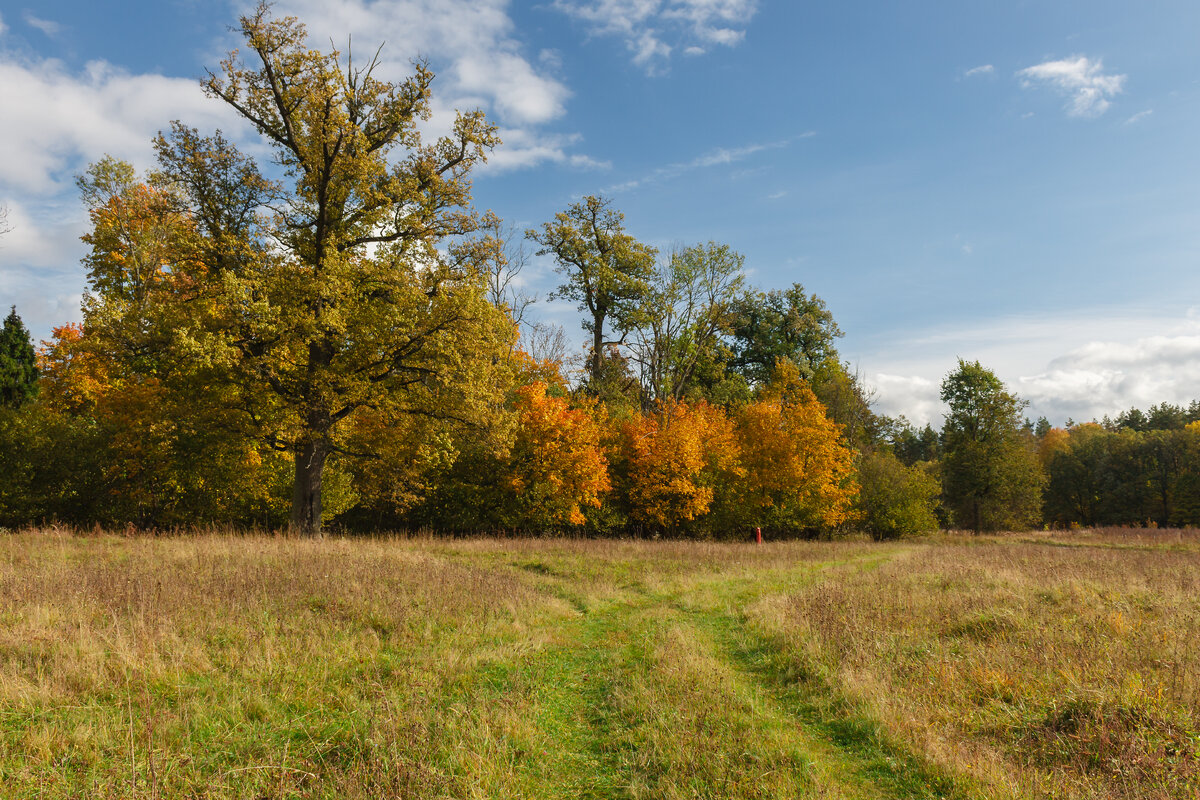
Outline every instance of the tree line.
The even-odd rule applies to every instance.
[[[747,285],[742,256],[724,243],[680,245],[664,253],[636,240],[605,198],[588,196],[522,235],[471,207],[470,174],[500,142],[482,112],[458,113],[449,134],[426,142],[419,124],[429,116],[433,74],[418,61],[409,79],[391,83],[377,78],[378,61],[311,49],[302,24],[262,6],[239,22],[245,45],[208,74],[203,88],[253,124],[272,156],[261,164],[218,133],[202,133],[178,121],[155,139],[156,167],[142,176],[129,164],[106,157],[77,178],[90,219],[83,324],[60,326],[36,349],[14,309],[5,322],[0,350],[0,526],[49,521],[162,527],[227,522],[317,533],[330,520],[344,529],[432,527],[443,530],[583,531],[722,537],[760,528],[797,534],[864,530],[890,537],[952,524],[977,530],[1114,520],[1178,524],[1187,521],[1189,427],[1175,429],[1169,502],[1147,490],[1118,511],[1067,512],[1057,495],[1077,490],[1066,464],[1086,463],[1079,471],[1102,469],[1082,442],[1097,438],[1087,426],[1038,431],[1021,421],[1021,405],[988,369],[964,361],[945,379],[943,397],[951,409],[942,431],[917,430],[871,411],[871,394],[836,350],[841,332],[825,304],[799,285],[767,292]],[[554,295],[577,302],[590,342],[576,371],[563,332],[527,321],[530,297],[518,290],[526,245],[553,259],[563,280]],[[1104,432],[1090,447],[1137,454],[1103,459],[1103,484],[1149,480],[1111,466],[1128,461],[1150,471],[1156,432]]]

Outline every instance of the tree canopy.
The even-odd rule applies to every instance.
[[[941,398],[950,407],[944,424],[942,470],[944,495],[958,525],[974,531],[1027,528],[1039,515],[1042,477],[1032,442],[1023,438],[1021,412],[1025,403],[1007,391],[997,376],[978,362],[967,362],[960,359],[957,369],[948,374],[941,386]]]
[[[580,310],[587,313],[583,326],[592,336],[589,377],[593,385],[601,381],[605,346],[623,342],[635,324],[648,291],[657,250],[639,242],[624,230],[624,215],[613,208],[610,200],[597,196],[588,196],[555,215],[554,220],[544,223],[540,230],[530,228],[525,235],[540,246],[538,255],[552,255],[565,280],[556,291],[556,296],[578,301]],[[606,339],[605,328],[610,323],[619,337],[615,340]]]

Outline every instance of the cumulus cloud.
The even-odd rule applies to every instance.
[[[1093,341],[1051,361],[1043,372],[1018,378],[1016,390],[1033,405],[1049,409],[1060,418],[1071,417],[1079,422],[1112,414],[1131,407],[1145,408],[1163,401],[1184,404],[1200,397],[1200,345],[1200,331],[1192,333],[1143,337],[1130,342]]]
[[[1090,309],[1052,319],[1009,318],[906,337],[895,337],[862,359],[869,384],[877,388],[876,409],[890,415],[903,414],[916,423],[940,425],[944,408],[939,399],[940,380],[955,367],[958,356],[991,368],[1020,397],[1029,401],[1028,417],[1046,416],[1053,424],[1062,425],[1067,419],[1086,421],[1114,415],[1133,406],[1144,409],[1161,402],[1185,404],[1200,397],[1200,319],[1194,311],[1184,318],[1154,313],[1119,315],[1108,309]]]
[[[57,60],[28,62],[0,59],[0,85],[5,86],[5,122],[0,131],[0,191],[18,191],[44,197],[68,187],[73,176],[88,162],[109,154],[147,167],[151,154],[151,138],[172,119],[179,118],[197,126],[218,127],[234,132],[243,128],[232,112],[205,98],[196,81],[159,75],[132,75],[104,61],[89,62],[81,74],[70,72]]]
[[[85,223],[85,214],[77,202],[61,203],[55,200],[31,201],[0,195],[0,204],[8,209],[7,223],[10,230],[0,238],[0,301],[5,309],[14,304],[36,340],[48,336],[52,326],[80,319],[80,290],[85,284],[85,271],[79,263],[85,249],[79,238]]]
[[[1048,85],[1069,97],[1066,107],[1068,115],[1088,118],[1100,116],[1111,106],[1110,98],[1123,91],[1126,75],[1104,74],[1102,61],[1098,59],[1094,61],[1085,56],[1075,56],[1067,59],[1046,62],[1020,70],[1017,74],[1022,80],[1022,85],[1028,88],[1040,83]]]
[[[908,375],[897,375],[886,373],[876,373],[868,376],[868,382],[876,391],[874,406],[875,412],[894,417],[902,415],[918,426],[923,426],[927,422],[932,422],[939,428],[943,408],[940,399],[940,386],[938,381],[928,377]]]
[[[456,109],[482,108],[502,129],[502,145],[491,157],[491,168],[512,169],[551,163],[574,167],[603,166],[600,161],[568,149],[580,143],[580,137],[543,132],[542,127],[564,116],[571,91],[555,74],[562,67],[559,53],[547,49],[527,56],[508,12],[509,0],[279,0],[274,9],[277,14],[292,14],[304,21],[314,45],[327,47],[330,40],[344,50],[349,39],[361,59],[383,43],[379,75],[396,81],[411,72],[410,58],[426,58],[436,73],[432,121],[423,128],[428,135],[448,133]],[[250,12],[254,4],[244,0],[243,11]]]
[[[151,138],[176,117],[205,131],[219,128],[253,154],[263,146],[238,116],[222,103],[205,97],[196,79],[132,73],[106,61],[93,61],[80,71],[57,61],[0,51],[0,85],[4,85],[4,124],[0,128],[0,202],[10,205],[14,230],[0,241],[0,294],[30,309],[30,327],[54,325],[79,313],[62,314],[63,303],[70,305],[83,285],[78,238],[86,224],[76,201],[72,178],[106,153],[130,161],[141,170],[153,165]],[[482,108],[501,127],[504,141],[488,168],[513,169],[547,162],[578,169],[602,169],[606,164],[577,151],[580,137],[543,130],[564,115],[569,89],[555,75],[560,68],[556,53],[547,50],[527,57],[507,12],[508,0],[280,0],[273,10],[278,14],[295,14],[307,22],[313,47],[328,49],[332,40],[343,49],[351,36],[358,64],[385,41],[378,77],[395,80],[411,72],[410,57],[426,57],[437,73],[433,112],[426,133],[446,133],[453,121],[454,109]],[[213,42],[212,66],[234,41]],[[28,14],[25,21],[51,34],[55,26]],[[66,300],[58,301],[57,286],[69,286],[74,293]],[[244,12],[252,10],[251,0],[235,0]]]
[[[409,59],[419,55],[428,59],[438,73],[438,91],[449,95],[448,100],[479,100],[486,110],[499,114],[505,124],[540,124],[563,116],[570,92],[562,82],[534,66],[526,56],[507,12],[508,0],[285,0],[276,4],[275,13],[296,15],[306,23],[313,45],[324,46],[331,40],[344,50],[348,36],[364,56],[383,43],[381,70],[385,77],[396,79],[410,71]],[[553,59],[539,53],[544,65],[553,69]],[[246,3],[243,10],[249,12],[254,4]]]
[[[586,24],[596,35],[611,35],[623,38],[634,63],[652,74],[658,72],[677,46],[682,46],[685,55],[698,55],[705,52],[703,45],[735,46],[745,38],[745,29],[757,10],[757,0],[554,0],[553,7]]]

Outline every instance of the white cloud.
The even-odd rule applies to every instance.
[[[570,92],[562,82],[538,70],[525,56],[507,12],[508,0],[283,0],[274,7],[275,14],[293,14],[305,22],[314,46],[326,46],[330,39],[342,48],[350,35],[356,51],[367,54],[383,43],[381,74],[393,80],[409,72],[409,59],[419,55],[428,59],[439,75],[435,93],[449,94],[446,99],[459,108],[458,99],[480,99],[486,110],[499,114],[503,124],[540,124],[563,116]],[[553,69],[553,59],[539,53],[544,65]]]
[[[53,37],[61,32],[62,26],[57,22],[39,18],[27,11],[23,17],[24,21],[29,25],[40,31],[48,37]]]
[[[868,382],[876,391],[874,406],[875,411],[893,417],[903,415],[911,422],[919,427],[932,420],[938,428],[943,410],[940,398],[940,386],[938,382],[928,377],[904,375],[895,375],[887,373],[876,373],[867,376]]]
[[[24,58],[0,50],[0,86],[5,86],[0,141],[0,202],[10,205],[14,230],[0,241],[0,295],[31,310],[27,320],[40,337],[52,325],[77,316],[77,296],[84,283],[78,260],[83,251],[77,239],[87,225],[74,194],[73,177],[106,153],[130,161],[141,170],[153,165],[151,138],[176,117],[206,132],[218,127],[253,154],[263,148],[240,118],[224,104],[205,97],[196,79],[131,73],[102,60],[76,71],[53,59]],[[550,162],[576,169],[603,169],[606,164],[577,151],[579,136],[544,132],[541,126],[563,117],[569,90],[554,74],[560,67],[557,54],[547,50],[526,58],[507,10],[509,0],[284,0],[275,5],[276,14],[294,13],[307,22],[313,46],[328,49],[330,40],[343,44],[352,34],[357,64],[374,53],[380,41],[386,42],[378,77],[393,80],[411,72],[410,57],[426,57],[437,72],[430,133],[445,133],[453,121],[453,109],[483,108],[502,129],[505,144],[495,152],[490,168],[508,169]],[[214,42],[210,65],[234,42]],[[237,0],[244,10],[250,10],[248,0]],[[71,290],[59,300],[61,286]],[[45,22],[29,16],[30,25]]]
[[[279,0],[273,12],[294,15],[304,21],[314,46],[327,47],[330,40],[342,47],[350,36],[356,53],[365,56],[382,44],[380,76],[395,80],[410,73],[410,58],[427,58],[437,75],[434,87],[433,120],[422,129],[429,135],[448,133],[456,109],[482,108],[501,129],[502,146],[490,157],[492,168],[508,169],[534,166],[544,162],[574,166],[603,164],[585,155],[569,153],[564,149],[579,142],[579,136],[541,133],[539,127],[564,117],[571,92],[554,74],[561,69],[561,54],[544,49],[527,58],[508,12],[509,0]],[[248,13],[252,6],[244,1],[242,9]]]
[[[745,39],[745,29],[757,10],[757,0],[554,0],[553,7],[586,24],[596,35],[611,35],[623,38],[635,64],[652,74],[658,72],[675,48],[665,40],[670,39],[682,45],[684,55],[696,56],[705,53],[704,43],[733,47]]]
[[[7,31],[7,27],[3,21],[3,17],[0,13],[0,35],[4,35]]]
[[[1028,417],[1046,416],[1054,425],[1111,416],[1131,407],[1145,408],[1163,401],[1185,405],[1200,396],[1200,322],[1194,309],[1184,318],[1151,312],[1121,315],[1106,309],[1088,309],[1050,319],[1017,317],[982,322],[974,327],[938,330],[909,337],[894,337],[875,352],[859,359],[870,383],[878,389],[876,407],[882,414],[903,414],[918,425],[930,421],[939,427],[944,408],[939,399],[940,382],[955,366],[958,357],[983,363],[1005,381],[1009,389],[1029,402]]]
[[[0,59],[0,85],[5,87],[5,124],[0,127],[0,153],[0,192],[18,191],[42,197],[67,188],[75,172],[107,153],[144,167],[149,165],[152,137],[175,117],[206,128],[220,127],[232,132],[242,129],[234,114],[219,103],[206,99],[196,80],[152,75],[132,75],[102,61],[89,62],[81,74],[69,72],[60,62],[49,60],[29,63]]]
[[[986,64],[966,70],[963,76],[968,78],[980,75],[989,75],[994,73],[995,69],[992,64]]]
[[[1163,401],[1184,404],[1200,397],[1200,383],[1195,376],[1200,375],[1200,331],[1139,338],[1129,342],[1095,340],[1051,361],[1043,372],[1018,378],[1016,390],[1037,406],[1056,410],[1081,422],[1133,407],[1145,408]]]
[[[1125,124],[1134,124],[1150,116],[1154,113],[1152,109],[1148,109],[1137,113],[1128,118],[1125,122]]]
[[[1109,98],[1121,93],[1127,75],[1104,75],[1102,60],[1093,61],[1085,56],[1076,56],[1068,59],[1045,62],[1019,71],[1017,75],[1022,78],[1022,85],[1028,88],[1038,81],[1048,84],[1070,97],[1066,107],[1068,115],[1079,117],[1095,117],[1104,113],[1111,105]]]
[[[85,248],[79,239],[84,227],[84,212],[78,203],[27,203],[12,197],[0,197],[0,205],[7,207],[10,231],[0,238],[0,306],[6,309],[13,304],[36,340],[47,337],[52,326],[79,320],[81,292],[85,282],[85,272],[79,261]]]

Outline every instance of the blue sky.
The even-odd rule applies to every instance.
[[[475,200],[520,228],[535,226],[585,193],[610,195],[636,237],[659,246],[717,239],[744,253],[752,282],[769,289],[799,282],[826,300],[846,334],[839,349],[876,389],[879,410],[938,421],[937,385],[959,357],[982,360],[1056,425],[1164,400],[1183,403],[1200,396],[1200,60],[1200,4],[1193,2],[796,2],[761,0],[393,0],[280,0],[275,9],[305,19],[317,45],[352,39],[363,52],[386,40],[386,69],[399,76],[415,54],[426,56],[436,72],[434,133],[454,108],[483,107],[502,129],[505,143],[475,180]],[[227,29],[247,4],[190,0],[107,3],[2,0],[0,14],[0,202],[8,207],[11,231],[0,239],[0,304],[15,304],[38,338],[58,323],[79,318],[83,217],[71,177],[107,152],[149,166],[151,136],[175,118],[254,142],[245,126],[198,90],[196,79],[236,43]],[[542,302],[538,313],[583,341],[573,307]],[[533,262],[524,273],[530,289],[545,295],[556,283],[550,263]]]

